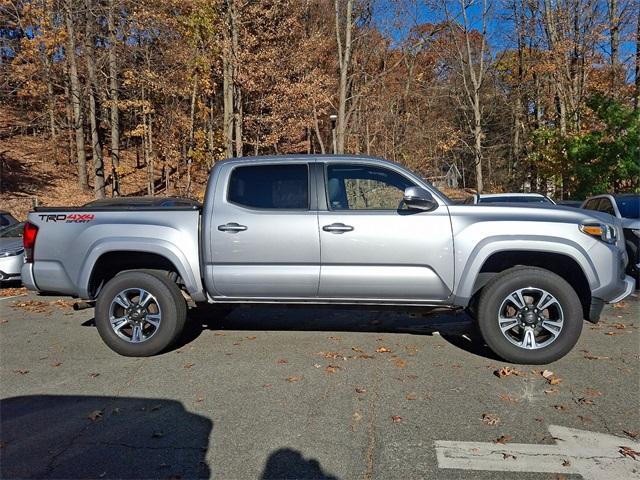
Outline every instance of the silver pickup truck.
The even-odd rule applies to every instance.
[[[627,260],[620,222],[610,215],[559,207],[499,205],[455,205],[417,175],[396,164],[376,158],[360,156],[283,156],[238,158],[221,161],[211,171],[203,207],[139,207],[40,208],[30,214],[24,233],[26,263],[22,269],[22,280],[29,289],[95,301],[95,319],[99,333],[108,346],[124,356],[149,356],[165,350],[180,334],[187,317],[186,299],[194,303],[244,304],[251,303],[379,305],[466,308],[477,323],[484,340],[495,353],[511,362],[533,364],[551,363],[571,350],[581,333],[583,319],[597,323],[604,304],[618,302],[632,292],[634,281],[624,273]]]

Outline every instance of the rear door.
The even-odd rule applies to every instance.
[[[220,176],[215,190],[214,215],[210,237],[213,264],[210,269],[215,295],[221,297],[246,298],[307,298],[316,296],[319,282],[320,249],[317,219],[315,186],[310,184],[309,177],[310,166],[306,160],[294,161],[285,164],[281,163],[268,164],[253,162],[228,164]]]
[[[417,184],[397,170],[376,164],[335,162],[326,164],[324,174],[324,186],[327,210],[319,209],[319,220],[321,244],[321,270],[318,297],[399,301],[442,302],[450,296],[453,285],[454,254],[450,218],[445,204],[430,212],[408,210],[402,203],[405,188]]]

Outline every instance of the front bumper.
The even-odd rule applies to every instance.
[[[20,279],[21,268],[24,263],[24,257],[23,253],[18,255],[14,255],[7,257],[0,257],[0,281],[11,281]]]
[[[611,299],[607,300],[607,303],[613,304],[621,301],[628,296],[634,291],[635,287],[635,280],[630,276],[626,275],[617,293],[617,296],[615,296]]]

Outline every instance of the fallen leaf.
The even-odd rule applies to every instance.
[[[321,365],[319,364],[314,364],[313,367],[319,369],[317,368],[321,368]]]
[[[493,374],[499,378],[502,378],[513,375],[518,376],[525,377],[527,374],[518,370],[514,368],[510,367],[506,366],[508,367],[503,367],[494,371]]]
[[[584,357],[585,359],[594,360],[607,360],[611,358],[607,356],[596,355],[590,354],[585,354]]]
[[[364,351],[359,347],[351,347],[351,350],[355,352],[362,353],[364,353]]]
[[[336,341],[339,341],[343,339],[339,336],[329,336],[328,339]]]
[[[548,379],[554,376],[554,373],[551,371],[545,369],[545,370],[541,372],[541,374],[544,378]]]
[[[102,418],[104,410],[95,410],[91,412],[90,412],[87,417],[89,419],[92,421],[96,421],[101,418]]]
[[[328,359],[333,359],[342,358],[344,357],[341,353],[337,352],[319,352],[319,353],[323,358]]]
[[[582,397],[580,398],[574,398],[574,402],[579,405],[593,405],[594,403],[594,401],[590,399]]]
[[[232,345],[237,346],[241,345],[241,342],[236,342],[232,343]]]
[[[394,359],[394,363],[397,368],[403,368],[405,367],[407,363],[405,360],[399,358],[395,358],[397,359]]]
[[[400,423],[402,421],[402,417],[398,415],[394,415],[390,417],[393,423]]]
[[[342,367],[333,365],[329,365],[325,367],[325,372],[328,374],[332,374],[337,372]]]
[[[562,463],[563,468],[564,467],[567,467],[571,466],[571,463],[568,459],[564,459]]]
[[[559,385],[562,381],[563,380],[555,376],[547,380],[550,385]]]
[[[554,410],[563,411],[567,410],[567,408],[566,406],[561,404],[556,404],[558,405],[553,405]]]
[[[640,452],[634,450],[630,447],[626,446],[622,446],[618,447],[620,448],[619,452],[622,456],[627,457],[634,458],[632,459],[637,460],[637,457],[640,456]]]
[[[377,350],[374,350],[378,353],[388,353],[392,352],[391,350],[386,347],[382,346],[375,349]]]
[[[356,357],[358,359],[372,359],[375,358],[371,355],[365,354],[361,354]]]
[[[499,397],[501,400],[507,403],[518,403],[518,400],[513,397],[512,395],[508,394],[501,394]]]
[[[215,331],[214,336],[225,336],[225,333],[221,332],[216,332]]]
[[[354,412],[353,416],[353,420],[357,422],[361,420],[362,416],[359,412]]]
[[[268,388],[272,387],[272,384],[263,384],[262,388],[263,387],[264,388]]]
[[[407,399],[405,400],[412,401],[417,400],[417,395],[414,393],[408,393],[405,398]]]
[[[196,403],[200,403],[204,401],[204,397],[201,395],[197,395],[195,401]]]
[[[356,393],[363,394],[361,393],[366,393],[366,391],[367,391],[365,387],[356,387],[355,389]]]
[[[302,380],[303,377],[299,376],[291,376],[286,379],[286,380],[291,383],[297,382],[301,380]]]
[[[594,397],[598,397],[603,395],[601,391],[590,388],[587,388],[585,391],[585,396]]]
[[[188,369],[189,369],[195,365],[194,363],[188,363],[184,365],[183,368]]]
[[[14,370],[14,373],[21,374],[19,375],[24,375],[29,373],[29,370],[25,369],[16,369],[18,370]]]
[[[100,373],[91,372],[87,375],[91,378],[95,378],[101,375],[100,374]]]
[[[254,336],[246,336],[248,337],[244,337],[248,340],[254,340],[258,337]]]
[[[485,425],[489,425],[491,426],[496,425],[500,423],[500,419],[497,415],[488,413],[483,413],[482,416],[482,420]]]
[[[277,359],[277,364],[287,364],[289,363],[287,359],[279,359],[278,361]]]
[[[55,368],[56,367],[58,367],[62,365],[62,362],[58,361],[55,362],[50,365]]]
[[[503,455],[503,459],[509,459],[509,458],[513,459],[517,459],[518,458],[514,455],[509,453],[503,452],[502,455]]]
[[[502,435],[492,442],[494,443],[499,444],[505,444],[509,442],[513,439],[513,437],[509,435]]]
[[[556,388],[552,388],[550,389],[544,390],[544,393],[547,395],[557,394],[560,391]]]
[[[548,370],[544,370],[541,374],[543,378],[545,378],[550,385],[557,385],[561,383],[563,381],[558,377],[553,373],[554,372]]]
[[[635,439],[636,438],[640,435],[640,431],[637,431],[623,430],[623,433],[628,436]]]
[[[624,334],[621,332],[610,331],[605,333],[605,334],[609,336],[616,336]]]

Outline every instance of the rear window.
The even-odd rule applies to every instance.
[[[308,168],[306,164],[291,164],[289,165],[262,165],[237,167],[232,171],[228,191],[228,201],[245,207],[263,209],[309,209]]]

